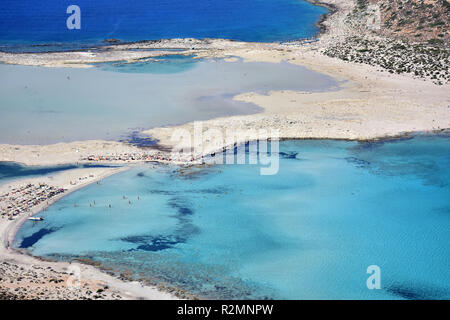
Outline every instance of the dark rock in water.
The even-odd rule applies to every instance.
[[[157,235],[159,236],[145,235],[132,236],[121,238],[120,240],[131,243],[135,243],[140,245],[136,248],[137,250],[152,251],[159,251],[172,248],[174,246],[179,243],[183,243],[187,240],[176,236],[165,236]],[[134,251],[135,249],[132,249],[128,251]]]
[[[102,40],[104,41],[102,42],[109,43],[119,43],[120,41],[119,39],[111,38],[109,39]]]

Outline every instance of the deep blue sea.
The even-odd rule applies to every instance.
[[[141,166],[108,178],[99,185],[92,185],[67,196],[42,213],[45,219],[42,223],[27,222],[18,234],[14,245],[30,250],[32,254],[62,260],[81,258],[94,260],[115,274],[128,273],[141,281],[161,282],[188,290],[203,298],[257,298],[316,299],[450,299],[450,137],[418,136],[412,139],[367,143],[322,140],[310,141],[283,141],[280,146],[280,169],[277,175],[261,177],[258,165],[219,165],[182,169],[170,166]],[[369,290],[366,285],[367,267],[375,264],[381,268],[381,290]]]
[[[62,47],[71,48],[67,44],[88,45],[101,43],[104,39],[115,38],[125,41],[152,40],[166,38],[222,38],[247,41],[259,41],[266,42],[290,40],[314,36],[318,30],[315,24],[328,10],[301,0],[126,0],[79,0],[75,1],[59,0],[2,0],[0,6],[0,45],[2,50],[14,50],[14,44],[18,52],[26,44],[49,44],[62,43]],[[67,6],[77,4],[81,10],[81,29],[68,30],[66,20],[71,15],[66,13]],[[40,48],[44,50],[54,50],[55,46]],[[40,50],[38,46],[35,50]]]

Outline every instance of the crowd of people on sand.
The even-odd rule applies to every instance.
[[[48,185],[43,183],[37,184],[30,184],[21,187],[13,188],[8,192],[0,195],[0,213],[2,218],[7,217],[10,219],[14,219],[17,215],[30,211],[35,206],[47,201],[57,195],[65,192],[64,189]]]
[[[180,157],[178,159],[174,159],[166,153],[160,152],[150,154],[146,153],[126,153],[103,155],[91,155],[80,160],[85,161],[125,161],[129,162],[134,161],[156,161],[161,162],[180,161],[187,162],[189,161]],[[195,160],[192,157],[190,160],[191,161]]]

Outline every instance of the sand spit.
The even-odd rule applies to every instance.
[[[316,93],[289,91],[273,91],[265,95],[250,92],[234,97],[238,101],[253,102],[265,110],[259,114],[215,119],[203,122],[204,130],[213,129],[242,131],[248,129],[278,129],[281,138],[320,138],[360,140],[386,138],[416,132],[439,131],[450,127],[450,84],[437,85],[431,81],[422,79],[410,73],[391,73],[377,65],[357,63],[327,56],[324,52],[333,45],[351,37],[365,35],[372,37],[372,34],[348,18],[355,7],[355,2],[350,0],[328,0],[323,2],[335,9],[321,24],[323,30],[318,41],[294,41],[287,43],[249,43],[219,39],[167,39],[106,46],[92,52],[74,52],[31,54],[10,54],[0,53],[0,62],[52,66],[60,66],[68,61],[80,65],[94,62],[117,60],[133,61],[176,49],[183,54],[195,54],[198,58],[223,59],[232,64],[238,57],[244,61],[254,61],[278,63],[283,61],[304,66],[310,69],[330,76],[340,81],[339,89],[329,92]],[[0,145],[0,161],[14,161],[26,164],[48,164],[71,163],[85,159],[92,155],[114,158],[123,153],[143,153],[142,149],[124,143],[99,141],[70,142],[46,146],[24,146]],[[192,123],[174,127],[156,128],[143,132],[158,140],[159,144],[169,150],[174,144],[170,137],[177,128],[192,130]],[[201,153],[207,153],[221,148],[205,148]],[[245,137],[235,142],[243,142],[251,138]],[[173,160],[168,154],[160,157]],[[134,161],[118,161],[125,163]]]

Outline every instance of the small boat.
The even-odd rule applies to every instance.
[[[41,217],[29,217],[28,220],[35,221],[42,221],[45,220]]]

